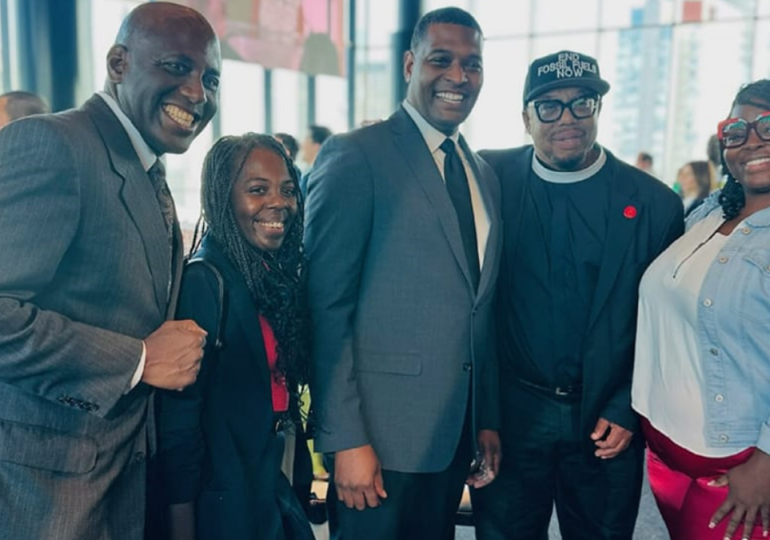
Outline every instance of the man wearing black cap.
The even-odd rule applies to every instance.
[[[504,248],[498,293],[502,415],[501,440],[505,457],[497,482],[473,494],[478,539],[545,540],[554,502],[565,540],[631,539],[640,496],[643,448],[630,399],[638,283],[647,265],[683,231],[682,206],[675,194],[662,183],[622,162],[596,142],[601,100],[611,86],[601,78],[596,60],[583,54],[564,51],[533,61],[525,83],[522,118],[534,145],[482,153],[501,179],[503,199]]]

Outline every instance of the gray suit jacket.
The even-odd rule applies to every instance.
[[[141,340],[164,322],[169,306],[168,275],[182,266],[169,260],[165,228],[156,196],[123,127],[101,98],[94,96],[81,109],[20,120],[0,131],[0,373],[0,524],[0,539],[141,539],[144,522],[145,457],[148,452],[148,387],[142,384],[125,395],[142,353]],[[177,253],[181,257],[181,235],[176,227]]]
[[[498,428],[497,367],[493,335],[492,307],[501,243],[498,181],[491,169],[461,142],[478,182],[491,223],[478,292],[472,288],[457,217],[446,187],[420,132],[404,110],[399,110],[387,121],[326,140],[315,163],[308,185],[306,243],[309,260],[309,292],[313,322],[313,374],[311,392],[318,423],[316,448],[327,453],[372,443],[384,469],[406,472],[437,472],[449,466],[460,438],[471,382],[473,386],[473,429]]]

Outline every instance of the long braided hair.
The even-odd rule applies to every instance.
[[[306,265],[303,244],[303,204],[299,190],[298,171],[280,143],[269,135],[248,133],[241,136],[226,136],[219,139],[207,154],[204,162],[201,191],[202,212],[195,230],[192,252],[200,245],[199,235],[210,234],[244,278],[259,311],[267,320],[276,336],[278,357],[276,367],[280,375],[286,375],[290,391],[299,384],[304,384],[308,381],[309,329],[309,314],[306,295]],[[297,213],[279,249],[273,252],[259,250],[248,243],[238,228],[231,203],[232,186],[240,174],[249,156],[256,149],[265,149],[282,157],[297,193]]]
[[[745,194],[742,186],[733,176],[724,159],[724,148],[720,142],[722,169],[726,175],[726,182],[720,193],[718,200],[722,208],[724,220],[736,219],[745,205]],[[731,110],[740,105],[748,105],[770,110],[770,80],[762,79],[742,86],[731,105]]]

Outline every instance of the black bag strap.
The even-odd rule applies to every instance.
[[[217,282],[218,292],[218,309],[216,329],[216,335],[212,345],[216,353],[224,347],[223,341],[224,337],[226,307],[226,296],[225,283],[221,273],[214,264],[201,258],[191,258],[186,262],[186,267],[193,265],[201,265],[207,268],[214,276]]]

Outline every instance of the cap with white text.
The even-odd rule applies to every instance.
[[[530,65],[524,87],[523,102],[525,106],[536,97],[541,94],[554,89],[569,87],[583,87],[596,91],[601,97],[610,90],[610,84],[601,78],[598,64],[595,59],[587,55],[570,51],[560,51],[560,52],[536,59]]]

